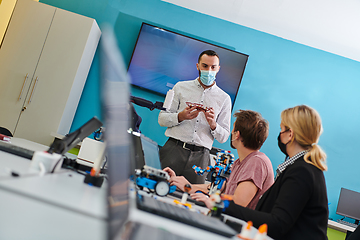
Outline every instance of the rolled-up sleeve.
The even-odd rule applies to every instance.
[[[161,111],[159,114],[158,121],[159,125],[163,127],[171,127],[175,126],[179,124],[178,119],[178,113],[170,113],[172,112]]]
[[[175,85],[173,89],[174,91],[174,97],[170,106],[170,109],[169,109],[165,111],[160,111],[158,118],[158,122],[160,126],[165,127],[171,127],[175,126],[179,124],[178,117],[179,103],[180,101],[178,93],[177,86]]]
[[[226,142],[230,134],[231,111],[231,101],[230,97],[227,97],[221,110],[216,120],[217,125],[215,130],[210,132],[218,142],[222,143]]]

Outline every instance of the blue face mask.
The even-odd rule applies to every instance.
[[[213,84],[216,78],[216,74],[217,72],[215,71],[211,71],[201,70],[200,79],[202,83],[206,86],[209,86]]]

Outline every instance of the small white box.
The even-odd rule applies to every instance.
[[[78,161],[77,162],[81,164],[93,167],[96,166],[100,166],[100,165],[104,158],[105,144],[104,142],[99,141],[89,138],[85,138],[82,142],[77,158]]]
[[[35,151],[31,162],[29,171],[32,172],[39,172],[40,174],[51,173],[59,171],[61,168],[62,162],[63,160],[62,155],[54,153],[52,154],[49,153],[44,151]]]

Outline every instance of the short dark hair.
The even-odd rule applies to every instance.
[[[218,57],[218,59],[220,59],[218,55],[215,51],[211,50],[207,50],[203,51],[199,56],[198,61],[199,64],[201,58],[203,55],[214,56]]]
[[[269,131],[269,125],[267,121],[262,117],[260,113],[254,111],[248,110],[240,110],[233,115],[237,118],[236,119],[234,127],[234,131],[239,131],[241,136],[244,147],[254,150],[259,150],[267,138]]]

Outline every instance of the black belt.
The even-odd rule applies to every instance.
[[[194,145],[186,143],[176,139],[170,137],[169,140],[170,140],[176,143],[176,145],[180,145],[185,149],[193,151],[203,151],[204,149],[204,147]]]

